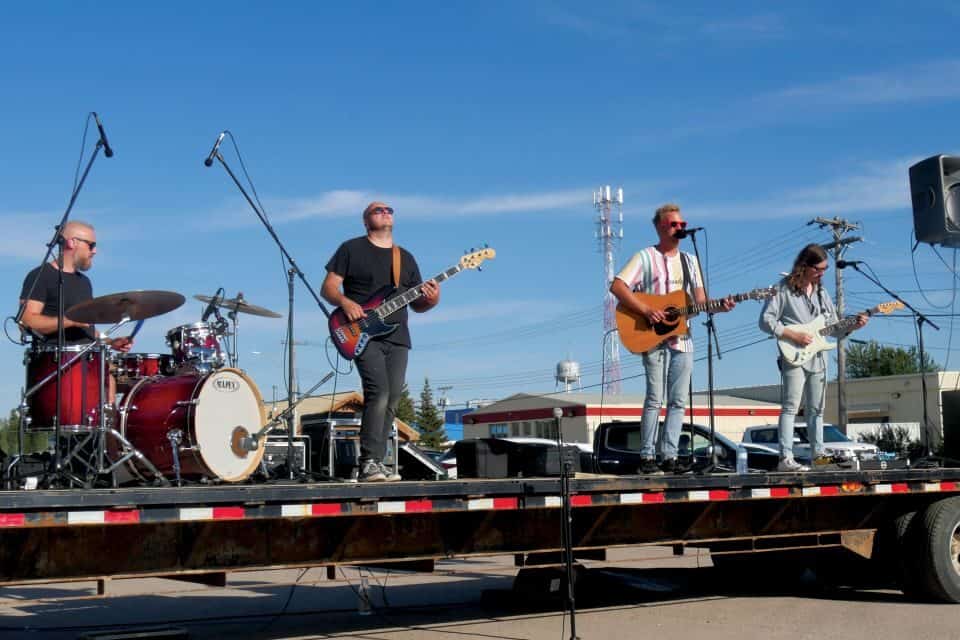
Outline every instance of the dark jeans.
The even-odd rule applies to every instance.
[[[364,398],[364,406],[360,436],[361,459],[374,459],[381,462],[385,457],[387,440],[391,432],[396,409],[403,391],[409,348],[384,341],[375,340],[370,342],[364,351],[356,360],[357,368],[361,378]]]

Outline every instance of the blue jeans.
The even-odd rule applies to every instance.
[[[802,398],[804,402],[807,437],[811,448],[811,460],[815,459],[823,453],[823,420],[825,369],[817,372],[809,372],[800,367],[782,365],[781,412],[778,421],[781,458],[793,457],[794,423]]]
[[[682,427],[685,404],[691,378],[693,358],[692,354],[672,350],[665,343],[643,355],[643,359],[646,375],[646,392],[641,427],[641,444],[640,455],[644,458],[654,458],[657,452],[664,459],[676,459],[678,454],[678,443]],[[663,433],[657,438],[660,412],[663,405],[664,391],[666,391],[667,410]]]

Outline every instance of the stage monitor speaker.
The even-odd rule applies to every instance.
[[[950,247],[960,247],[960,157],[938,155],[926,159],[910,167],[909,172],[916,241],[932,244],[939,244]]]

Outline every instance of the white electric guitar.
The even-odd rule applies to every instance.
[[[857,320],[856,315],[845,318],[836,323],[826,326],[824,316],[820,315],[810,322],[804,324],[790,325],[788,329],[809,335],[814,339],[809,345],[802,347],[788,339],[778,339],[778,346],[783,359],[788,364],[795,366],[803,365],[821,351],[837,348],[837,343],[828,341],[826,337],[832,337],[849,333],[856,328]],[[877,314],[888,314],[904,307],[904,303],[897,301],[885,302],[861,313],[870,316]]]

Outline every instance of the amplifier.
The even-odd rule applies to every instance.
[[[267,436],[262,464],[268,474],[272,474],[279,467],[287,468],[288,444],[287,435]],[[294,460],[293,464],[294,468],[300,471],[310,471],[306,464],[309,459],[309,437],[298,436],[294,438],[293,449]]]

